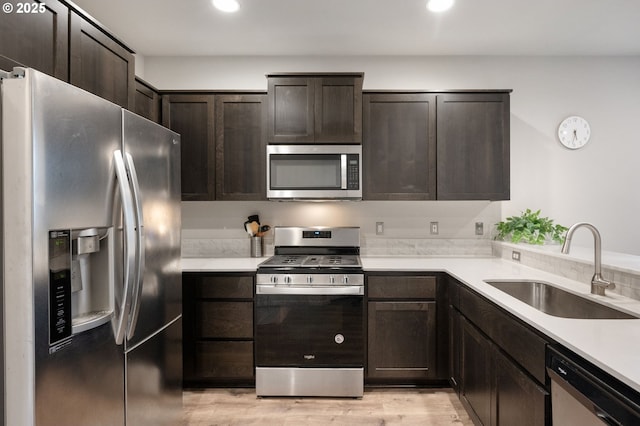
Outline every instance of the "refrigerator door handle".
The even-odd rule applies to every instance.
[[[123,293],[120,306],[115,304],[116,319],[115,330],[115,340],[118,345],[123,344],[126,333],[127,323],[131,309],[135,276],[135,254],[137,242],[134,205],[126,169],[121,150],[115,150],[113,156],[117,180],[121,196],[122,204],[124,235],[124,252]]]
[[[137,241],[135,257],[136,259],[136,267],[134,285],[132,293],[133,294],[132,307],[127,329],[127,339],[132,339],[136,326],[140,309],[143,281],[145,265],[145,245],[144,224],[142,206],[142,201],[139,183],[134,162],[132,156],[128,153],[124,153],[125,165],[129,174],[136,219],[136,235]]]

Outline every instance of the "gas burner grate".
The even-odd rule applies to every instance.
[[[297,264],[300,263],[301,256],[296,256],[290,255],[292,256],[285,256],[285,257],[281,259],[282,264],[287,265]]]

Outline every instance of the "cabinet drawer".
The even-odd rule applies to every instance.
[[[242,298],[253,299],[253,289],[254,285],[253,276],[203,276],[196,285],[195,293],[195,297],[200,298]]]
[[[249,341],[221,341],[219,342],[197,342],[195,348],[195,375],[200,379],[231,379],[252,378],[254,375],[253,346],[253,342]]]
[[[528,327],[479,296],[464,288],[460,288],[460,312],[471,321],[534,377],[541,383],[545,384],[545,350],[547,342]]]
[[[382,276],[372,275],[367,278],[368,298],[393,299],[434,299],[436,296],[436,278],[433,276]]]
[[[200,301],[196,303],[196,317],[197,337],[204,338],[253,338],[253,302],[222,302]]]

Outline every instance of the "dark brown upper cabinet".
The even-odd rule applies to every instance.
[[[363,73],[350,73],[348,74],[268,74],[268,143],[362,143],[362,91]]]
[[[70,24],[69,44],[70,60],[70,83],[130,110],[135,110],[135,63],[133,52],[123,44],[114,39],[93,22],[73,11],[69,14]]]
[[[45,4],[45,13],[0,13],[0,69],[11,71],[13,67],[20,66],[33,68],[67,82],[69,75],[69,68],[68,57],[69,41],[68,37],[69,31],[68,21],[69,11],[65,5],[56,0],[36,1],[30,4],[38,8],[40,4]]]
[[[363,96],[364,141],[363,148],[364,200],[430,200],[436,198],[436,135],[435,131],[436,113],[436,95],[424,94],[390,93],[368,93]]]
[[[363,200],[506,200],[510,197],[509,118],[509,90],[496,91],[469,91],[465,93],[378,91],[363,94],[364,126],[363,158],[364,188]]]
[[[266,200],[266,124],[267,110],[266,105],[267,95],[249,94],[226,94],[215,96],[215,110],[216,200]]]
[[[155,88],[140,78],[136,77],[135,82],[135,113],[157,123],[160,123],[160,116],[161,102],[159,93]]]
[[[441,94],[437,96],[437,198],[443,200],[508,200],[510,196],[510,106],[508,93],[460,93],[458,94]]]
[[[215,199],[215,144],[214,121],[214,96],[205,94],[170,93],[162,95],[162,124],[181,135],[181,171],[182,201],[211,201]]]

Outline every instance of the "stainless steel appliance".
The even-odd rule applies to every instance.
[[[2,265],[3,281],[2,316],[3,391],[2,415],[6,425],[101,425],[178,424],[182,421],[181,288],[180,249],[180,140],[177,134],[91,94],[32,69],[16,68],[1,81],[2,153]]]
[[[274,232],[275,255],[259,265],[256,279],[255,332],[256,390],[257,396],[300,396],[363,397],[364,340],[364,318],[363,314],[364,276],[359,256],[359,228],[346,227],[335,228],[275,227]]]
[[[361,169],[362,149],[361,145],[317,145],[268,145],[267,150],[267,198],[291,200],[320,199],[360,200],[362,196],[362,173]]]
[[[640,394],[596,367],[574,355],[560,349],[550,347],[548,353],[548,363],[547,371],[551,381],[552,424],[557,425],[569,426],[610,425],[635,425],[640,424]]]

